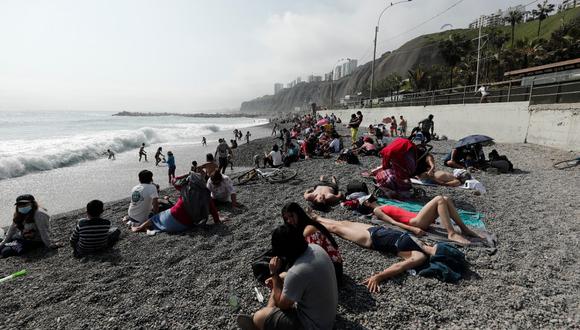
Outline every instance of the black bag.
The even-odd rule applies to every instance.
[[[345,149],[339,156],[337,160],[340,161],[344,161],[349,164],[356,164],[356,165],[360,164],[360,162],[357,156],[349,149]]]
[[[363,192],[368,195],[369,191],[367,186],[365,182],[357,181],[352,181],[350,182],[349,182],[346,188],[346,194],[347,196],[353,193],[359,192]]]
[[[489,162],[491,167],[498,168],[498,170],[502,173],[513,172],[514,170],[513,164],[509,160],[506,155],[499,155],[498,151],[494,149],[488,154],[489,158],[490,162]]]

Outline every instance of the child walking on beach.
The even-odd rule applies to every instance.
[[[173,180],[175,180],[175,172],[176,168],[175,159],[173,155],[172,151],[168,151],[167,154],[167,160],[166,162],[168,166],[168,174],[169,184],[172,184]]]
[[[142,145],[139,150],[139,161],[140,163],[142,158],[144,155],[145,161],[145,162],[149,161],[147,159],[147,154],[144,149],[145,147],[145,143],[142,143]]]

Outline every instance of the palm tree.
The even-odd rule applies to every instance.
[[[416,67],[411,70],[408,70],[408,74],[409,80],[414,91],[421,91],[426,89],[428,84],[428,79],[427,74],[424,69],[420,66]]]
[[[515,35],[515,26],[523,20],[524,14],[522,11],[516,10],[510,10],[505,20],[507,22],[511,25],[511,45],[512,49],[514,47]]]
[[[453,88],[453,73],[455,69],[465,55],[469,52],[471,43],[464,36],[456,34],[451,34],[448,39],[440,42],[438,46],[441,54],[446,63],[450,68],[449,72],[450,74],[450,88]]]
[[[548,0],[543,0],[545,1],[541,4],[537,4],[537,9],[533,9],[532,11],[532,15],[539,20],[537,35],[538,39],[540,35],[540,33],[542,21],[548,17],[550,13],[554,11],[555,9],[555,5],[553,4],[548,4]]]

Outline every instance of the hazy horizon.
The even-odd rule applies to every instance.
[[[207,112],[236,111],[244,101],[272,93],[275,82],[287,83],[300,75],[304,80],[310,74],[325,75],[340,58],[353,57],[362,65],[372,59],[372,39],[378,15],[386,5],[385,1],[369,0],[272,1],[262,0],[249,1],[125,0],[104,0],[76,1],[70,0],[32,1],[0,0],[0,37],[3,47],[0,57],[0,111],[80,111]],[[376,55],[398,48],[406,41],[423,34],[438,32],[444,24],[452,24],[454,28],[463,28],[480,15],[532,1],[422,0],[415,0],[388,9],[381,21]],[[454,8],[425,24],[420,24],[457,3]]]

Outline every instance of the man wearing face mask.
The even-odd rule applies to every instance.
[[[33,195],[26,194],[17,197],[15,205],[15,211],[12,223],[4,239],[0,244],[0,254],[3,258],[17,255],[21,255],[31,250],[43,247],[52,248],[58,247],[51,243],[50,232],[50,217],[44,209],[40,208]]]

